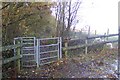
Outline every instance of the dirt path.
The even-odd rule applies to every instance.
[[[84,54],[79,56],[79,57],[70,58],[70,59],[63,60],[64,62],[61,61],[61,63],[58,63],[60,64],[56,67],[57,64],[51,65],[53,66],[49,69],[54,70],[49,73],[51,73],[50,77],[51,76],[58,78],[57,77],[61,78],[59,77],[72,78],[88,78],[86,77],[93,78],[115,78],[118,76],[115,73],[117,65],[117,52],[112,50],[111,51],[109,50],[107,51],[104,52],[104,51],[98,54],[94,54],[84,55]]]
[[[41,67],[41,69],[32,70],[32,72],[27,72],[28,75],[28,73],[30,74],[26,77],[45,77],[62,78],[117,78],[117,76],[115,72],[117,69],[117,51],[115,50],[105,50],[107,51],[103,51],[97,54],[92,54],[86,55],[82,54],[78,57],[70,58],[63,59],[59,61],[52,64]],[[24,73],[23,77],[25,75]]]

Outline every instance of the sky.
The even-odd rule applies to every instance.
[[[88,25],[91,27],[91,32],[94,33],[96,29],[97,33],[98,34],[102,34],[106,33],[108,28],[109,28],[109,33],[111,34],[118,33],[118,1],[120,1],[120,0],[83,0],[78,12],[77,17],[77,18],[79,21],[80,22],[76,25],[76,29],[79,30],[82,28],[83,28]]]

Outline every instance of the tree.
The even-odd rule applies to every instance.
[[[5,2],[1,5],[3,6],[0,10],[2,10],[2,31],[3,35],[2,42],[3,40],[3,45],[7,45],[12,43],[13,42],[13,38],[20,36],[38,36],[45,35],[45,33],[48,32],[46,35],[49,36],[53,35],[53,31],[55,31],[53,27],[55,26],[55,20],[53,16],[51,15],[52,11],[50,9],[53,4],[54,3],[44,2],[37,3],[23,2]],[[50,31],[47,30],[49,29]],[[47,28],[48,27],[50,28]]]
[[[71,28],[72,25],[75,25],[76,21],[77,12],[80,6],[81,2],[81,1],[78,0],[77,2],[72,2],[72,0],[71,0],[67,2],[61,2],[58,0],[58,3],[55,4],[57,4],[55,8],[56,14],[57,23],[57,27],[56,32],[57,30],[56,34],[58,34],[55,36],[68,37],[69,37],[69,32]]]

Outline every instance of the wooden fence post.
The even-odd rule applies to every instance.
[[[106,36],[105,38],[106,34],[105,32],[104,35],[104,43],[106,40]]]
[[[95,29],[95,34],[96,36],[97,32]]]
[[[20,69],[20,59],[18,59],[17,62],[17,70],[19,73]],[[20,51],[21,51],[19,46],[17,49],[17,56],[20,56]],[[20,43],[19,41],[18,44]]]
[[[109,29],[108,27],[107,34],[108,35],[109,35]],[[107,36],[107,41],[108,39],[108,38]]]
[[[65,57],[69,56],[68,55],[68,51],[66,49],[65,53]],[[68,46],[67,40],[65,43],[65,48],[69,47]]]
[[[90,36],[90,25],[88,31],[88,36]]]
[[[85,47],[85,54],[87,54],[88,47],[86,46]],[[87,46],[88,41],[87,43],[87,39],[86,38],[85,43]]]

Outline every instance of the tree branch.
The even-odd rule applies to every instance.
[[[14,24],[17,22],[18,22],[25,19],[26,18],[34,14],[25,14],[23,17],[15,21],[11,22],[6,25],[3,24],[4,27],[7,26]]]
[[[9,6],[10,4],[9,2],[7,5],[3,6],[0,10],[1,10]]]
[[[77,7],[76,5],[76,11],[75,9],[74,14],[71,18],[71,23],[76,17],[76,15],[81,3],[82,2],[78,3]]]

